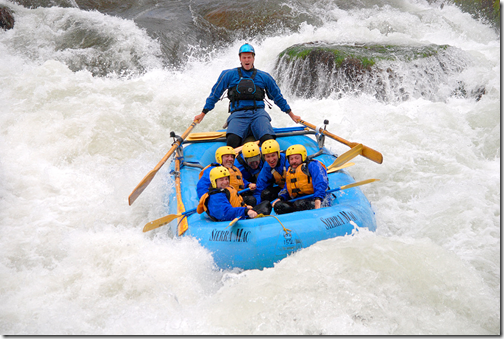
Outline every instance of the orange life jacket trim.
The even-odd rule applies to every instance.
[[[241,207],[245,206],[244,201],[243,203],[243,198],[239,195],[237,190],[230,186],[223,189],[211,189],[206,193],[202,196],[197,207],[197,213],[200,214],[204,212],[208,212],[208,199],[210,195],[220,193],[225,193],[228,200],[233,207]]]
[[[273,175],[275,182],[279,187],[283,189],[284,188],[286,179],[285,178],[287,171],[284,165],[283,171],[283,175],[282,175],[277,171],[273,168],[271,171],[272,176]]]
[[[228,169],[230,173],[230,186],[231,186],[237,190],[242,190],[245,188],[241,171],[235,166],[232,166],[232,167]]]

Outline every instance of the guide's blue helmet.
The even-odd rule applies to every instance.
[[[241,55],[241,53],[245,53],[248,52],[253,53],[254,57],[255,55],[255,51],[252,45],[246,43],[240,47],[239,51],[239,55]]]

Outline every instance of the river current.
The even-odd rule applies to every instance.
[[[41,2],[40,7],[0,0],[0,4],[12,8],[16,20],[14,29],[0,32],[0,333],[7,335],[144,335],[160,334],[291,335],[497,335],[501,334],[500,217],[500,32],[448,3],[419,1],[302,1],[231,2],[230,7],[251,6],[257,13],[286,10],[285,18],[248,31],[226,31],[205,23],[202,13],[228,5],[226,1]],[[171,147],[170,130],[181,134],[200,111],[221,70],[239,66],[237,50],[246,41],[256,48],[256,67],[275,75],[277,56],[291,45],[315,41],[421,46],[432,44],[453,46],[459,71],[421,79],[417,68],[429,69],[429,65],[401,63],[399,72],[412,89],[416,84],[437,89],[431,96],[421,92],[401,100],[380,100],[368,93],[353,93],[316,99],[296,97],[286,81],[280,85],[293,111],[316,126],[329,119],[328,130],[350,141],[360,142],[384,154],[381,166],[360,156],[348,171],[358,180],[378,177],[381,181],[361,187],[376,211],[377,231],[323,241],[288,257],[269,269],[244,271],[215,270],[211,255],[192,238],[171,239],[163,228],[142,234],[143,225],[166,214],[165,192],[174,188],[166,163],[135,203],[128,207],[127,196]],[[227,117],[227,103],[222,101],[193,132],[220,130]],[[275,128],[296,125],[275,106],[269,111]],[[326,146],[341,155],[349,148],[328,138]],[[453,83],[465,83],[464,93],[454,91]],[[480,98],[469,94],[484,88]]]

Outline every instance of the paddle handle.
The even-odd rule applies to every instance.
[[[318,128],[314,125],[305,121],[300,119],[301,120],[297,121],[305,126],[310,128],[331,138],[352,148],[360,144],[359,143],[353,142],[348,141],[340,137],[321,128]],[[381,153],[373,149],[366,146],[362,145],[362,156],[363,156],[379,164],[383,163],[383,157]]]
[[[299,120],[298,122],[320,133],[322,133],[328,136],[341,143],[345,144],[350,147],[354,147],[358,143],[353,143],[348,141],[321,128],[318,128],[314,125],[310,123],[303,120]]]
[[[172,154],[181,144],[187,137],[190,133],[197,123],[193,122],[189,127],[182,135],[179,139],[175,141],[175,142],[167,153],[162,159],[156,166],[154,170],[158,171],[164,164],[169,158]]]

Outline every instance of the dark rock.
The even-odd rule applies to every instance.
[[[14,18],[12,12],[9,8],[2,6],[0,6],[0,27],[5,30],[12,29],[14,26]]]
[[[260,35],[273,35],[285,32],[298,30],[302,23],[317,25],[321,24],[320,19],[305,13],[290,6],[284,6],[283,3],[259,0],[254,0],[242,2],[217,1],[206,1],[195,4],[191,6],[195,16],[196,24],[218,35],[220,39],[231,41],[238,39],[248,39]]]

